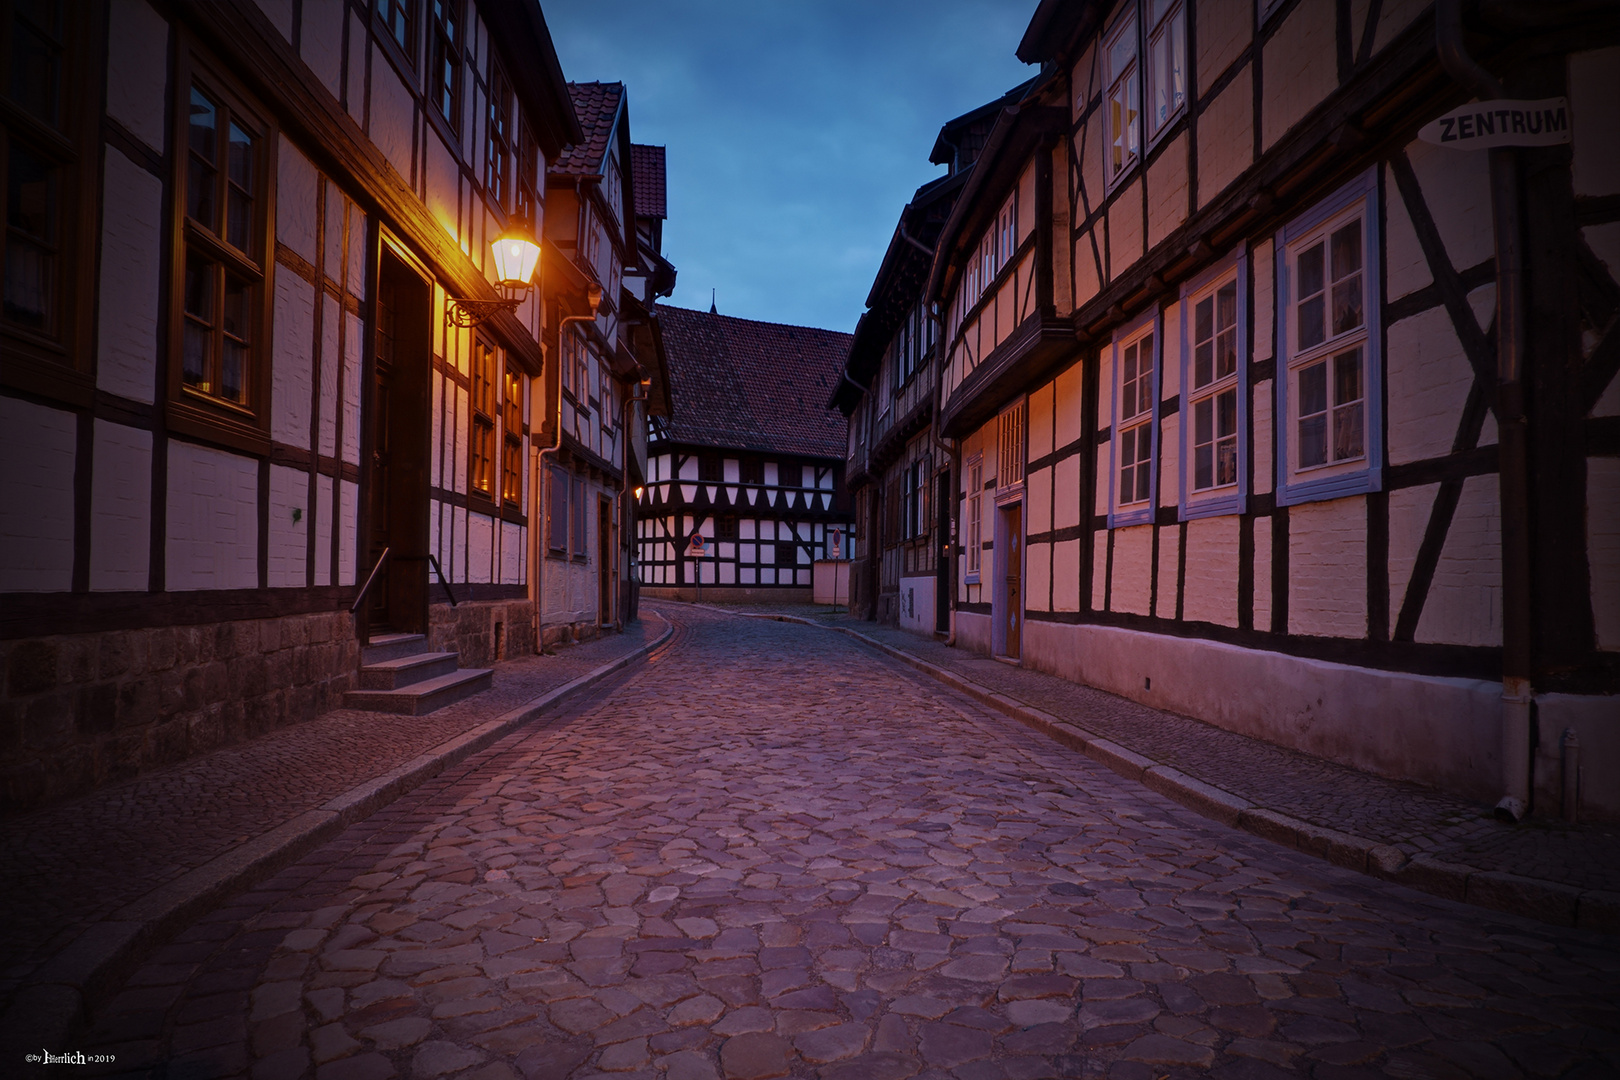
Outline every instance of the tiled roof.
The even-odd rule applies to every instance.
[[[574,109],[585,135],[584,140],[568,149],[548,166],[548,172],[564,174],[595,174],[600,173],[612,133],[614,120],[625,92],[624,83],[570,83],[568,88]]]
[[[848,352],[851,336],[837,331],[761,322],[658,304],[656,308],[667,353],[673,414],[669,424],[671,438],[678,443],[821,457],[842,457],[846,451],[846,420],[839,412],[824,408]]]
[[[634,216],[662,219],[667,218],[666,198],[665,147],[631,144],[631,169],[635,201]]]

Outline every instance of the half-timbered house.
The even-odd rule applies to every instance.
[[[304,719],[342,702],[415,711],[488,684],[457,669],[535,648],[530,457],[549,402],[540,379],[562,315],[586,307],[589,281],[552,252],[534,267],[500,269],[511,239],[538,239],[545,224],[547,164],[582,137],[541,11],[535,0],[167,3],[7,5],[3,169],[8,193],[0,405],[0,627],[7,679],[0,695],[5,803],[26,806]],[[387,632],[388,650],[362,653]]]
[[[941,310],[939,430],[959,456],[957,630],[961,644],[1312,753],[1489,799],[1509,815],[1577,800],[1582,814],[1620,815],[1620,386],[1620,156],[1620,24],[1586,4],[1328,3],[1315,0],[1043,0],[1018,49],[1041,73],[1020,102],[1001,111],[939,241],[928,294]],[[1444,138],[1442,117],[1459,130],[1499,134],[1522,149],[1470,150]]]
[[[641,500],[639,534],[642,594],[657,598],[800,602],[811,600],[815,561],[847,558],[852,519],[844,486],[845,422],[837,412],[824,408],[848,352],[850,335],[828,330],[768,323],[661,305],[655,311],[667,357],[673,416],[653,418],[648,437],[648,478]]]

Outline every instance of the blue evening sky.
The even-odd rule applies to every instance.
[[[622,81],[627,85],[632,141],[667,146],[668,209],[663,248],[679,272],[673,304],[707,310],[712,287],[724,315],[852,331],[900,211],[917,187],[945,171],[926,160],[942,123],[1006,92],[1037,71],[1018,62],[1013,52],[1036,5],[1034,0],[705,0],[541,0],[566,79],[574,81]]]

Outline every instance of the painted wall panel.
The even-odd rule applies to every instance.
[[[1262,151],[1268,150],[1292,127],[1338,87],[1337,68],[1335,60],[1335,5],[1319,1],[1297,4],[1264,46],[1263,61],[1265,75],[1262,85]]]
[[[1186,220],[1188,204],[1188,136],[1183,130],[1150,166],[1147,174],[1148,226],[1147,246],[1151,250]]]
[[[96,421],[93,459],[90,582],[92,591],[136,591],[148,588],[150,571],[152,438],[149,432],[103,421]]]
[[[1614,136],[1620,129],[1620,46],[1571,54],[1569,58],[1569,94],[1572,119],[1574,191],[1576,195],[1600,196],[1620,193],[1620,140]]]
[[[1356,497],[1296,505],[1289,510],[1289,560],[1288,631],[1293,634],[1361,638],[1367,633],[1366,591],[1366,498]]]
[[[143,0],[123,0],[109,7],[106,111],[152,150],[161,154],[164,148],[165,116],[165,96],[168,72],[168,49],[169,27],[167,21]]]
[[[1154,568],[1152,562],[1152,524],[1115,529],[1111,605],[1111,611],[1150,615],[1151,585]]]
[[[30,468],[0,468],[0,592],[35,592],[66,591],[71,587],[74,550],[73,478],[75,473],[77,420],[74,414],[8,397],[0,397],[0,461],[11,463],[27,461]]]
[[[1253,99],[1252,66],[1246,66],[1208,106],[1199,118],[1197,148],[1197,198],[1200,209],[1207,205],[1248,167],[1253,158]]]
[[[308,473],[272,464],[270,471],[268,566],[267,585],[272,588],[287,587],[302,587],[306,586],[307,542],[311,509],[308,505]],[[298,521],[293,520],[294,509],[299,511]]]
[[[300,37],[301,56],[335,100],[342,97],[342,28],[344,7],[334,3],[307,3],[302,5],[302,25]]]
[[[271,434],[274,439],[301,447],[309,446],[314,312],[314,288],[294,274],[284,272],[275,275],[274,330],[274,353],[272,361],[272,382]]]
[[[97,388],[147,404],[154,400],[156,377],[162,207],[162,182],[135,164],[114,146],[107,146],[105,156],[97,353]]]
[[[319,177],[313,163],[283,134],[279,140],[277,160],[276,221],[277,239],[313,266],[317,259]]]
[[[1107,216],[1109,243],[1109,265],[1111,278],[1119,276],[1143,255],[1143,226],[1142,181],[1138,178],[1127,185],[1110,207]]]
[[[1620,458],[1589,458],[1587,464],[1587,525],[1592,604],[1598,648],[1607,651],[1620,651]]]
[[[1184,619],[1234,627],[1238,625],[1238,566],[1239,519],[1235,516],[1220,516],[1193,520],[1187,523],[1187,542],[1184,609]]]
[[[1502,645],[1500,518],[1499,480],[1494,474],[1467,478],[1415,633],[1416,641],[1479,646]]]
[[[166,585],[170,591],[253,588],[258,586],[258,463],[253,459],[180,441],[169,442],[167,505]]]
[[[1251,41],[1254,6],[1251,0],[1196,0],[1195,13],[1197,52],[1198,94],[1202,98],[1214,83],[1238,58]]]

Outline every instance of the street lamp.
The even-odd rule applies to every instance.
[[[502,310],[515,310],[523,300],[523,294],[531,285],[533,275],[541,253],[540,245],[526,235],[521,224],[491,243],[492,253],[499,285],[505,294],[502,299],[490,300],[449,297],[446,310],[447,324],[466,328],[478,325]]]

